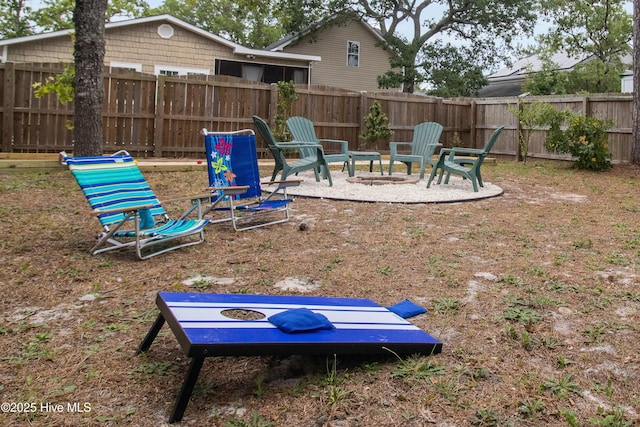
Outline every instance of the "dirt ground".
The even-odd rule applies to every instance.
[[[208,226],[205,243],[139,262],[129,250],[92,256],[87,253],[99,228],[78,188],[67,170],[0,175],[0,395],[3,401],[0,425],[67,426],[158,426],[166,423],[189,361],[166,326],[146,354],[136,355],[136,348],[157,315],[154,302],[157,291],[365,297],[387,306],[408,298],[430,310],[410,320],[443,342],[442,354],[386,358],[236,357],[207,359],[181,425],[198,426],[628,426],[640,424],[640,332],[640,169],[621,165],[606,173],[575,171],[566,163],[532,161],[525,164],[502,160],[483,169],[485,180],[504,188],[504,195],[482,201],[448,204],[379,204],[295,198],[291,222],[237,234],[227,225]],[[206,186],[206,171],[155,172],[145,174],[160,199],[201,193]]]

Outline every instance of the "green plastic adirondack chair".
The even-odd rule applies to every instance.
[[[326,172],[325,176],[328,180],[331,187],[332,181],[327,162],[325,158],[322,146],[318,144],[309,144],[287,143],[277,142],[267,122],[258,116],[253,115],[253,121],[258,131],[265,141],[274,159],[275,163],[271,179],[273,182],[278,172],[282,171],[281,178],[283,181],[289,176],[307,170],[313,170],[317,182],[320,182],[318,170],[322,168],[326,168]],[[305,156],[301,154],[299,159],[287,159],[284,150],[291,149],[300,151],[304,151]]]
[[[407,167],[407,174],[411,176],[412,167],[412,163],[420,163],[420,179],[424,178],[425,171],[427,163],[434,167],[433,156],[436,148],[440,147],[439,139],[443,130],[443,126],[438,123],[432,122],[425,122],[415,126],[413,136],[412,142],[390,142],[390,154],[389,175],[391,175],[394,162],[403,162]],[[411,150],[410,154],[406,154],[398,153],[398,148],[403,145],[410,146]]]
[[[440,184],[444,175],[446,174],[445,181],[447,185],[451,174],[459,175],[471,181],[475,192],[479,191],[478,186],[483,187],[483,183],[480,170],[484,160],[489,153],[498,138],[504,127],[500,127],[495,130],[482,149],[475,149],[458,147],[450,149],[442,149],[437,163],[433,168],[427,184],[428,189],[438,170],[440,170],[439,178],[437,183]]]
[[[342,169],[344,172],[345,166],[348,170],[349,155],[348,142],[343,140],[319,139],[316,134],[313,122],[306,118],[298,116],[294,116],[287,119],[286,124],[292,136],[292,142],[297,143],[321,144],[325,152],[324,157],[327,163],[332,163],[339,162],[343,165]]]

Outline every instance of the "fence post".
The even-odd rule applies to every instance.
[[[156,78],[156,98],[154,126],[154,157],[162,157],[163,147],[163,129],[165,112],[164,111],[165,85],[165,77],[159,74]]]
[[[582,106],[583,112],[583,117],[587,118],[591,116],[591,105],[590,101],[589,96],[585,95],[583,98]]]
[[[275,125],[275,118],[277,113],[278,95],[278,89],[276,83],[270,83],[270,93],[269,116],[269,124],[272,129]]]
[[[520,119],[522,117],[524,110],[524,101],[521,97],[518,101],[518,107],[519,115],[516,119],[516,161],[519,162],[523,161],[522,149],[522,145],[524,142],[522,139],[522,129]]]
[[[472,148],[477,148],[476,138],[477,136],[477,104],[475,100],[471,100],[471,109],[470,114],[471,118],[470,127],[470,142]]]
[[[359,130],[357,134],[358,135],[358,139],[356,143],[355,148],[357,150],[360,144],[360,140],[359,135],[362,135],[366,133],[365,124],[365,116],[367,116],[369,111],[368,112],[367,105],[368,95],[366,91],[361,91],[360,110]],[[378,149],[376,141],[376,150]]]
[[[15,101],[15,70],[14,63],[10,62],[5,63],[4,84],[3,114],[2,133],[2,151],[8,153],[12,152],[13,130],[14,103]]]

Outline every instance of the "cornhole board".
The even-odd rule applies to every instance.
[[[442,343],[411,323],[385,308],[368,299],[341,298],[302,296],[277,296],[234,294],[213,294],[158,292],[156,300],[160,313],[138,349],[138,353],[147,351],[166,321],[185,353],[191,361],[169,421],[174,422],[181,421],[205,358],[215,356],[234,356],[366,354],[413,354],[417,353],[429,355],[441,353]],[[269,316],[294,308],[302,307],[323,314],[335,325],[336,329],[297,333],[285,333],[266,320]],[[256,320],[243,320],[233,316],[234,310],[261,313],[262,317]]]

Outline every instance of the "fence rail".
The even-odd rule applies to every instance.
[[[205,153],[199,130],[227,131],[253,127],[252,116],[257,115],[271,121],[275,115],[278,94],[276,86],[220,76],[167,77],[128,72],[111,73],[106,69],[104,78],[105,98],[103,109],[103,147],[106,154],[124,149],[141,158],[198,158]],[[364,127],[364,117],[376,99],[389,119],[392,136],[367,149],[388,153],[389,141],[410,141],[415,124],[435,120],[445,126],[441,140],[445,148],[457,144],[467,147],[481,147],[496,127],[505,126],[503,134],[494,147],[493,154],[518,158],[519,121],[508,109],[517,105],[519,98],[464,98],[446,99],[392,91],[358,92],[329,87],[300,85],[295,88],[299,98],[293,106],[292,115],[304,116],[313,121],[319,138],[347,140],[351,150],[357,150]],[[0,149],[6,153],[54,153],[63,150],[73,152],[73,130],[67,125],[73,122],[73,103],[61,105],[53,94],[36,99],[32,86],[60,72],[58,65],[0,63]],[[527,103],[542,100],[562,109],[613,121],[613,126],[608,133],[613,162],[629,162],[631,153],[632,95],[600,94],[580,96],[527,97],[522,100]],[[563,159],[567,157],[548,153],[544,149],[545,130],[534,130],[528,150],[529,157]],[[264,141],[258,140],[259,151],[266,154]]]

